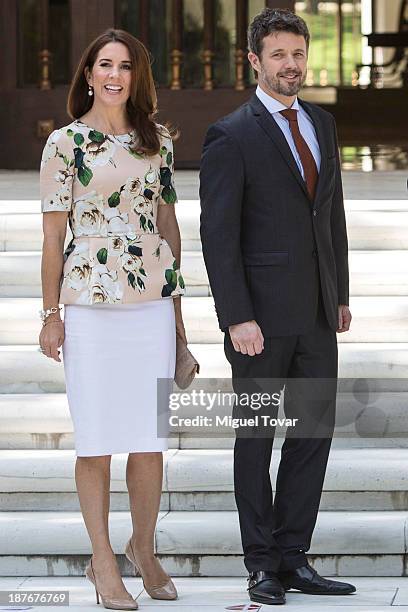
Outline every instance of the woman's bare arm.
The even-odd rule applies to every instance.
[[[43,214],[43,242],[41,268],[41,272],[43,303],[43,308],[48,309],[52,307],[58,307],[59,301],[61,275],[63,270],[63,255],[67,224],[68,212],[56,211]],[[43,349],[46,356],[54,359],[60,361],[58,349],[62,344],[64,339],[64,330],[59,311],[49,315],[46,320],[46,325],[41,329],[39,340],[40,345]]]
[[[181,238],[174,205],[159,205],[158,208],[157,223],[159,232],[168,243],[176,260],[178,267],[181,265]],[[181,305],[181,296],[173,298],[176,321],[176,330],[186,343],[187,340],[182,316]]]

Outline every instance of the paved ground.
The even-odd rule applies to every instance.
[[[353,171],[344,171],[343,176],[345,198],[350,199],[408,199],[407,185],[408,171],[361,172]],[[34,171],[10,171],[0,170],[0,200],[11,199],[39,199],[39,173]],[[198,199],[198,172],[191,170],[178,170],[176,174],[176,185],[179,199]]]
[[[356,594],[344,597],[312,596],[294,592],[287,594],[287,603],[284,609],[289,611],[298,610],[302,612],[341,612],[381,612],[394,607],[408,606],[408,578],[388,578],[383,577],[371,578],[360,578],[344,577],[343,579],[356,585],[358,590]],[[175,582],[179,591],[179,599],[174,602],[162,602],[153,600],[143,591],[138,598],[139,607],[158,612],[168,611],[181,612],[192,610],[199,612],[220,612],[232,606],[247,605],[249,601],[245,592],[246,582],[243,578],[176,578]],[[89,612],[97,609],[93,587],[85,578],[70,577],[32,578],[0,578],[0,590],[12,589],[43,590],[65,589],[70,593],[70,605],[80,612]],[[125,578],[126,588],[136,597],[142,591],[141,578]],[[33,607],[29,609],[39,612],[48,608]],[[263,605],[262,610],[272,609],[272,607]],[[54,606],[53,610],[62,609]]]

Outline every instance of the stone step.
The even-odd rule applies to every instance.
[[[345,575],[403,575],[407,538],[406,534],[408,511],[351,512],[324,511],[319,513],[310,551],[316,567],[325,574],[338,573]],[[5,576],[46,575],[81,575],[91,552],[90,544],[81,514],[77,512],[2,512],[0,516],[0,573]],[[196,512],[172,511],[160,514],[156,532],[156,553],[164,560],[166,569],[174,575],[243,575],[242,553],[237,513],[232,511]],[[113,550],[117,555],[123,555],[125,544],[131,532],[131,520],[129,512],[110,512],[110,536]],[[123,574],[133,573],[129,565],[121,556],[119,560]]]
[[[367,199],[355,197],[346,197],[344,201],[346,213],[350,211],[372,211],[395,212],[408,212],[408,201],[406,195],[406,173],[401,171],[401,179],[400,183],[403,187],[400,197],[396,199],[383,194],[379,188]],[[40,203],[39,199],[10,199],[0,198],[0,216],[17,214],[21,215],[30,214],[36,214],[41,215]],[[176,210],[184,206],[193,207],[195,206],[199,208],[199,198],[194,196],[183,195],[179,195],[179,201],[176,205]],[[361,180],[361,178],[372,181],[376,173],[370,173],[367,178],[367,173],[357,173],[356,178]],[[379,173],[375,176],[381,181],[384,177],[384,173]]]
[[[374,153],[377,157],[376,170],[372,171],[372,151],[367,148],[364,152],[360,150],[355,161],[344,160],[342,166],[342,178],[345,197],[356,199],[393,199],[406,200],[407,191],[406,186],[406,173],[404,169],[397,170],[388,168],[395,166],[392,158],[389,165],[389,150],[382,151],[379,157]],[[0,170],[1,186],[0,196],[4,199],[11,198],[15,201],[20,198],[30,199],[39,197],[39,171]],[[190,170],[178,168],[176,162],[176,170],[175,177],[177,194],[180,199],[198,198],[199,174],[198,170]],[[315,91],[311,88],[303,94],[312,98]],[[333,88],[327,88],[323,95],[333,95]],[[317,94],[320,101],[322,95],[319,90]],[[362,166],[364,161],[364,170],[355,168]],[[396,151],[391,151],[391,158]],[[311,102],[317,100],[311,98]]]
[[[0,297],[38,297],[42,295],[41,290],[41,278],[40,274],[41,256],[41,252],[37,251],[21,251],[17,252],[0,252],[0,277],[2,280],[0,287]],[[210,296],[208,280],[202,255],[200,252],[189,251],[183,254],[183,274],[187,287],[187,295],[192,296]]]
[[[408,342],[408,296],[360,296],[351,298],[350,307],[353,317],[350,333],[338,334],[338,342]],[[38,312],[42,307],[42,298],[0,298],[0,345],[38,344],[38,337],[41,327]],[[183,314],[188,337],[191,343],[223,343],[223,334],[219,329],[214,307],[213,297],[183,297]]]
[[[45,434],[36,434],[28,432],[6,434],[0,432],[0,450],[74,450],[74,438],[72,433],[55,434],[51,433]],[[171,434],[169,441],[169,449],[204,450],[231,450],[234,446],[234,436],[229,434],[210,437],[204,435],[192,435],[188,433]],[[376,436],[364,437],[347,435],[338,437],[336,433],[332,443],[332,448],[348,449],[373,448],[408,448],[408,441],[407,436],[385,437]],[[282,447],[284,439],[276,436],[273,447],[278,450]]]
[[[349,248],[353,250],[376,249],[383,250],[406,249],[408,237],[408,210],[402,208],[399,202],[390,209],[388,203],[384,203],[380,210],[377,203],[373,209],[372,203],[367,204],[346,201],[346,212],[349,242]],[[29,251],[42,250],[42,216],[39,212],[40,208],[40,201],[34,201],[29,206],[26,201],[22,206],[14,205],[14,209],[8,206],[4,209],[0,200],[0,251]],[[176,204],[176,212],[180,228],[183,251],[201,250],[199,230],[200,204],[198,200],[184,200]]]
[[[393,449],[374,448],[370,449],[332,449],[327,470],[320,509],[341,511],[372,510],[408,510],[407,475],[401,469],[408,459],[408,449]],[[75,451],[63,450],[2,450],[0,454],[0,506],[3,511],[24,511],[28,508],[32,511],[79,511],[80,507],[76,494],[74,475]],[[228,511],[236,509],[233,491],[232,450],[211,449],[193,450],[173,450],[164,453],[163,485],[162,491],[161,511]],[[113,455],[111,467],[111,510],[124,511],[128,509],[128,498],[125,478],[127,454]],[[271,475],[274,491],[280,452],[277,448],[272,454]]]
[[[351,251],[349,255],[350,269],[350,293],[357,296],[398,295],[408,295],[408,250],[385,251]],[[41,297],[40,263],[41,259],[41,253],[37,251],[21,251],[19,252],[0,252],[0,276],[2,280],[0,287],[0,297]],[[182,263],[183,275],[186,283],[188,296],[210,296],[210,290],[202,253],[198,251],[185,251],[182,256]]]
[[[380,392],[389,391],[408,391],[407,367],[408,363],[408,343],[344,343],[339,345],[339,378],[344,379],[351,379],[354,386],[354,379],[375,379],[375,390]],[[34,345],[13,345],[9,346],[0,346],[0,393],[60,393],[65,391],[63,364],[47,358],[39,352],[38,347]],[[212,379],[230,379],[230,367],[225,357],[222,344],[191,344],[190,348],[201,366],[200,374],[197,378],[197,385],[203,379]],[[223,385],[225,381],[216,381],[218,385]],[[339,390],[347,390],[342,385]]]
[[[388,212],[408,212],[408,201],[405,195],[399,199],[393,199],[385,197],[382,194],[380,189],[376,194],[380,196],[377,200],[374,196],[370,199],[345,199],[345,208],[346,212],[354,212],[358,211],[363,212],[379,211]],[[406,184],[404,188],[406,192]],[[402,182],[407,182],[403,180]]]
[[[375,391],[368,393],[364,390],[353,392],[339,392],[337,399],[335,441],[336,447],[361,448],[373,446],[396,448],[401,447],[408,447],[408,392],[387,392]],[[65,393],[2,393],[0,397],[0,449],[10,450],[15,449],[74,449],[73,428]],[[170,448],[193,449],[225,449],[232,448],[236,432],[228,425],[220,425],[216,428],[191,427],[181,420],[192,416],[191,406],[183,406],[176,412],[180,419],[172,429],[170,437]],[[275,447],[280,447],[285,434],[285,428],[277,428],[275,438]],[[222,417],[231,415],[232,408],[226,403],[216,411]],[[232,391],[229,380],[222,385],[217,386],[217,390],[228,392]],[[284,417],[282,406],[279,411],[279,417]],[[195,409],[195,414],[202,414],[204,410]]]

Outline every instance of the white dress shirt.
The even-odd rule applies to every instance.
[[[280,111],[289,108],[263,91],[258,84],[256,91],[256,95],[271,114],[275,121],[282,131],[286,139],[303,178],[305,180],[304,172],[299,154],[296,148],[294,140],[290,129],[289,122],[284,116],[280,114]],[[315,160],[318,171],[320,171],[321,155],[315,129],[312,121],[310,117],[299,103],[297,96],[291,108],[298,111],[298,121],[299,129],[311,152]]]

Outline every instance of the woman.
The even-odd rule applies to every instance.
[[[110,29],[94,40],[83,54],[69,92],[68,112],[74,121],[50,134],[43,153],[40,173],[42,210],[44,234],[42,265],[43,309],[41,313],[44,323],[39,340],[43,354],[60,362],[59,347],[63,350],[67,397],[74,426],[76,458],[75,476],[80,505],[94,552],[85,574],[95,584],[97,603],[101,594],[104,607],[118,609],[137,609],[137,603],[125,588],[109,539],[108,526],[110,476],[110,461],[112,453],[128,453],[126,475],[133,529],[125,554],[142,576],[145,588],[152,598],[177,599],[175,586],[154,555],[154,535],[162,488],[162,452],[168,448],[166,439],[157,436],[157,378],[173,379],[175,367],[175,330],[186,340],[179,299],[185,289],[180,270],[180,235],[174,209],[173,153],[171,136],[166,128],[155,123],[156,97],[148,52],[142,43],[124,31]],[[67,219],[74,237],[63,254]],[[64,322],[60,317],[59,303],[65,305]]]

